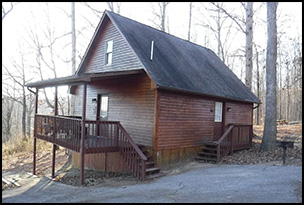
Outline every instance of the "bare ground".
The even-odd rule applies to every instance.
[[[282,148],[278,148],[273,152],[264,152],[260,150],[260,145],[262,140],[263,130],[263,126],[254,126],[254,135],[252,148],[245,150],[235,152],[234,154],[221,159],[220,164],[259,164],[282,165]],[[33,153],[29,151],[12,154],[2,154],[2,177],[9,179],[14,180],[22,185],[22,180],[29,177],[28,173],[32,172]],[[140,182],[129,173],[107,173],[99,171],[85,170],[85,186],[93,186],[97,185],[108,186],[121,186],[135,184]],[[302,165],[302,124],[295,124],[293,125],[278,125],[278,140],[288,137],[295,140],[295,145],[293,149],[287,149],[286,165]],[[80,186],[80,174],[79,169],[71,168],[70,164],[68,161],[68,155],[64,149],[60,149],[56,151],[56,181],[67,184],[76,186]],[[36,173],[38,177],[50,176],[52,164],[52,155],[51,149],[37,151],[37,156]],[[203,166],[207,164],[193,161],[176,164],[173,164],[162,170],[164,175],[171,175],[185,172],[189,170]],[[16,187],[14,184],[8,185],[2,182],[2,190]]]

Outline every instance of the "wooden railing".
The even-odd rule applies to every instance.
[[[121,124],[117,121],[99,121],[85,120],[84,123],[85,127],[84,154],[93,153],[99,153],[109,151],[120,151],[122,157],[125,162],[133,174],[140,180],[145,180],[146,174],[146,157],[133,140]],[[41,115],[35,114],[35,137],[45,140],[80,153],[81,143],[82,120],[78,118],[73,118],[58,116]]]
[[[95,153],[109,151],[118,151],[118,126],[119,122],[117,121],[97,121],[85,120],[85,130],[86,128],[85,145],[86,153]]]
[[[118,126],[119,130],[118,131],[120,152],[125,162],[129,168],[135,176],[136,177],[141,180],[145,180],[146,176],[146,163],[147,159],[146,157],[133,140],[129,135],[122,125],[119,122]]]
[[[57,116],[40,115],[36,114],[35,117],[35,127],[36,127],[34,135],[38,138],[48,141],[67,148],[77,152],[79,152],[80,148],[81,130],[81,119],[63,117]]]
[[[234,150],[236,150],[250,148],[252,144],[252,140],[253,134],[252,125],[246,124],[229,124],[227,129],[221,137],[217,142],[218,146],[217,147],[217,160],[220,160],[223,156],[227,156],[228,154],[232,154]]]

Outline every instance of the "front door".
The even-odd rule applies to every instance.
[[[216,141],[220,138],[223,133],[222,134],[223,122],[223,102],[215,102],[215,110],[214,114],[215,112],[214,123],[214,141]]]
[[[98,94],[97,99],[97,109],[96,118],[97,122],[99,120],[107,120],[108,118],[108,94]]]

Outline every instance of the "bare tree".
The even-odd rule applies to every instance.
[[[12,67],[14,67],[14,69],[10,68],[9,70],[5,65],[2,65],[6,72],[5,74],[14,82],[14,84],[18,85],[21,90],[21,97],[12,97],[13,100],[21,104],[22,106],[22,136],[24,140],[26,137],[26,120],[27,108],[26,97],[27,99],[26,87],[25,85],[30,81],[26,79],[25,62],[25,55],[22,51],[22,48],[19,48],[20,60],[18,63],[15,59],[12,63]]]
[[[110,10],[111,11],[115,13],[120,14],[121,2],[107,2],[108,6]]]
[[[261,149],[269,151],[275,148],[277,130],[276,119],[277,121],[276,100],[276,70],[277,48],[277,34],[276,17],[276,13],[278,2],[267,2],[267,33],[268,33],[266,61],[266,109],[264,125],[264,129],[263,138],[261,146]]]
[[[30,66],[37,69],[36,71],[41,80],[45,80],[47,74],[47,78],[56,78],[58,77],[57,73],[58,61],[62,60],[60,54],[56,53],[59,51],[55,47],[59,45],[61,40],[66,38],[72,34],[71,30],[69,30],[64,33],[59,34],[55,35],[56,27],[51,25],[49,7],[47,3],[45,12],[46,16],[46,22],[44,26],[40,26],[38,31],[37,25],[36,27],[35,21],[32,22],[32,26],[27,28],[28,37],[29,41],[27,42],[30,49],[32,53],[36,55],[35,59],[36,62],[32,61]],[[50,95],[46,91],[46,89],[42,89],[45,99],[45,101],[50,108],[54,109],[54,100],[50,99]],[[68,63],[72,61],[69,60],[63,62]],[[68,45],[70,45],[72,41],[68,41]]]
[[[257,92],[256,90],[257,96],[260,100],[260,77],[259,60],[259,53],[256,45],[254,44],[255,45],[256,55],[256,86]],[[259,125],[260,123],[260,107],[257,107],[256,112],[256,124]]]
[[[76,70],[76,38],[75,21],[75,2],[71,2],[71,23],[72,27],[71,31],[72,35],[72,74],[74,74]]]
[[[253,2],[247,2],[246,13],[246,74],[245,83],[247,87],[251,90],[252,90],[252,71],[253,67],[252,62],[252,55],[253,51],[252,47],[253,43]]]
[[[10,6],[8,10],[7,11],[3,4],[2,2],[2,23],[3,21],[8,14],[12,11],[14,7],[18,2],[17,3],[15,2],[16,3],[10,2]]]
[[[161,31],[166,31],[166,16],[167,18],[166,14],[167,4],[168,6],[169,2],[158,2],[158,7],[159,11],[155,11],[155,9],[153,6],[152,10],[153,8],[153,15],[161,22],[155,22],[153,19],[152,21],[158,29],[163,30]],[[167,26],[167,31],[169,32],[168,28]]]
[[[15,88],[11,89],[13,90],[13,99],[8,95],[4,94],[6,93],[10,93],[10,92],[7,86],[5,89],[5,91],[2,91],[2,142],[4,142],[8,141],[11,137],[11,132],[13,125],[13,112],[15,109],[15,99],[14,101],[15,95],[14,97]],[[15,87],[15,84],[14,85]]]
[[[223,32],[223,28],[225,23],[228,18],[227,16],[223,16],[220,8],[222,8],[223,4],[223,2],[214,2],[211,4],[217,8],[215,9],[206,7],[205,4],[202,4],[207,14],[202,13],[203,17],[200,23],[196,24],[206,28],[209,30],[211,30],[217,42],[217,54],[225,64],[226,62],[227,51],[229,48],[229,41],[227,40],[231,33],[230,30],[232,26],[232,24],[229,25],[225,36],[224,36]],[[228,44],[226,51],[225,51],[224,47]],[[217,25],[215,26],[212,25]]]
[[[245,53],[246,61],[246,74],[245,83],[250,89],[251,91],[252,85],[252,55],[253,35],[253,2],[247,2],[246,6],[242,1],[241,4],[244,9],[245,9],[246,13],[246,21],[236,15],[231,14],[234,12],[228,12],[222,5],[221,7],[219,3],[211,2],[213,5],[219,9],[231,19],[235,22],[241,32],[242,31],[246,36],[246,55]]]
[[[190,41],[191,37],[191,26],[192,12],[192,2],[190,2],[189,5],[189,17],[188,32],[188,41]]]

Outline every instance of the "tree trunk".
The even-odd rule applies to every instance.
[[[71,2],[71,15],[72,19],[71,17],[72,31],[72,76],[75,73],[76,69],[76,40],[75,23],[75,2]]]
[[[188,33],[188,41],[190,41],[191,37],[191,25],[192,11],[192,2],[190,2],[189,5],[189,18]]]
[[[257,96],[260,100],[260,78],[259,65],[258,56],[259,54],[256,48],[256,58],[257,74],[257,80],[256,78],[257,84]],[[257,107],[256,112],[256,124],[259,125],[260,125],[260,107]]]
[[[70,74],[74,75],[76,70],[76,37],[75,20],[75,2],[72,2],[71,9],[71,17],[72,37],[72,73]],[[74,112],[74,108],[75,96],[73,95],[68,95],[68,115],[69,115]]]
[[[161,30],[164,31],[165,31],[165,23],[166,13],[166,9],[167,3],[165,2],[163,2],[162,12],[161,25]]]
[[[253,30],[253,2],[247,2],[246,15],[246,74],[245,83],[247,87],[251,90],[252,90],[252,52]]]
[[[276,69],[277,47],[277,37],[276,16],[277,2],[267,2],[267,28],[268,38],[267,43],[266,66],[266,108],[264,126],[263,141],[262,139],[261,149],[267,151],[273,150],[276,145],[276,136],[277,132],[276,127],[277,129],[276,122],[277,118],[276,107]]]

